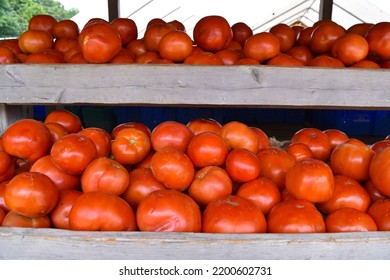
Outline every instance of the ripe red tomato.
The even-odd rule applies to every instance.
[[[14,161],[9,154],[8,154],[4,151],[0,151],[0,178],[1,178],[0,182],[6,180],[11,179],[9,178],[4,178],[4,174],[6,174],[8,173],[10,168],[14,167],[15,162]],[[14,173],[11,173],[11,178],[13,174]]]
[[[127,122],[119,124],[115,127],[113,129],[111,132],[111,138],[114,139],[115,139],[117,135],[122,129],[130,127],[136,128],[142,131],[147,135],[150,137],[151,136],[151,132],[149,128],[144,124],[140,122],[136,122],[130,121],[131,122]]]
[[[9,180],[6,181],[4,181],[0,183],[0,209],[2,209],[6,212],[9,212],[10,210],[6,204],[5,205],[4,196],[5,189],[9,181]]]
[[[383,231],[389,231],[390,229],[390,200],[386,199],[387,200],[378,200],[373,203],[369,208],[367,212],[374,220],[378,227],[378,230]]]
[[[388,171],[390,167],[390,147],[386,147],[380,152],[374,155],[369,166],[369,176],[373,183],[376,187],[379,192],[388,197],[390,197],[390,174]]]
[[[51,226],[50,218],[47,216],[37,217],[33,218],[25,216],[14,211],[9,211],[4,217],[1,226],[6,227],[15,227],[36,228],[50,228]]]
[[[111,141],[112,139],[110,133],[109,133],[105,130],[101,128],[95,127],[88,127],[90,128],[85,128],[80,131],[81,134],[85,135],[91,139],[94,143],[96,146],[97,152],[97,156],[100,157],[109,157],[111,152]]]
[[[5,210],[1,208],[0,209],[0,225],[1,227],[4,218],[6,214]]]
[[[77,39],[80,31],[77,23],[74,21],[70,19],[66,19],[56,22],[53,26],[53,35],[55,39],[64,38]]]
[[[125,46],[132,41],[137,39],[138,37],[138,28],[134,20],[133,20],[129,18],[116,18],[112,21],[111,22],[111,26],[117,31],[120,36],[122,41],[122,45]]]
[[[287,172],[285,182],[286,190],[297,199],[303,199],[315,203],[323,202],[330,199],[334,191],[334,177],[331,168],[323,161],[316,159],[305,159],[298,162],[291,168]]]
[[[98,157],[91,162],[86,168],[81,176],[81,188],[84,193],[98,191],[105,191],[119,196],[124,193],[128,186],[129,182],[129,174],[126,168],[118,162],[110,158],[104,157]]]
[[[57,110],[51,111],[46,117],[44,122],[47,123],[51,122],[58,123],[62,125],[66,128],[69,133],[75,133],[79,132],[82,128],[82,125],[81,120],[78,116],[68,110],[58,109]]]
[[[205,209],[203,213],[203,232],[210,233],[265,233],[267,229],[266,219],[260,209],[248,199],[234,195],[224,195],[226,196],[219,197],[210,202]]]
[[[202,207],[205,207],[209,202],[218,197],[226,195],[232,194],[233,188],[233,184],[231,179],[229,175],[223,168],[216,166],[208,166],[204,167],[196,172],[193,180],[188,190],[188,194]]]
[[[68,132],[66,128],[62,125],[58,123],[52,122],[47,122],[49,123],[44,123],[45,125],[49,130],[52,137],[52,141],[53,143],[59,139],[63,136],[68,134]]]
[[[255,133],[258,137],[259,147],[258,145],[258,150],[260,150],[264,148],[267,148],[271,146],[271,142],[269,136],[261,129],[257,127],[250,127],[251,130],[255,132]]]
[[[246,40],[244,45],[243,50],[245,57],[255,59],[261,63],[265,61],[274,57],[280,53],[280,42],[278,38],[274,34],[267,32],[262,32],[255,34],[250,37]]]
[[[15,122],[8,126],[2,136],[2,142],[3,148],[8,154],[18,158],[25,159],[31,163],[33,163],[41,157],[48,154],[52,145],[52,138],[49,130],[43,123],[33,119],[22,119]]]
[[[193,49],[193,43],[191,37],[186,33],[182,31],[174,30],[176,31],[170,31],[163,36],[160,41],[158,50],[161,57],[167,59],[171,60],[174,62],[182,62],[192,53]]]
[[[54,143],[51,149],[50,154],[52,158],[54,164],[64,172],[73,175],[81,175],[84,171],[88,164],[97,157],[97,151],[95,143],[88,137],[80,133],[72,133],[67,135],[66,135]]]
[[[53,29],[57,22],[57,20],[52,16],[48,14],[37,14],[32,16],[29,20],[28,25],[28,30],[39,30],[44,31],[52,35],[53,35]]]
[[[22,51],[22,52],[26,54],[37,53],[44,50],[52,49],[54,45],[53,36],[47,32],[46,31],[38,30],[27,30],[22,33],[19,37],[18,41],[19,47]]]
[[[204,51],[197,52],[199,51],[194,51],[191,55],[186,58],[183,63],[185,64],[206,65],[225,65],[221,57],[212,52]]]
[[[248,199],[258,206],[264,215],[267,216],[274,205],[275,205],[281,201],[281,194],[279,188],[270,180],[264,177],[259,177],[254,180],[244,183],[240,185],[235,195]]]
[[[73,205],[76,200],[82,193],[81,191],[75,190],[71,190],[67,189],[69,190],[64,190],[60,191],[58,201],[56,205],[50,214],[50,219],[52,224],[55,228],[62,229],[70,229],[69,220],[69,213]]]
[[[313,29],[310,39],[309,44],[310,49],[316,54],[323,54],[331,51],[332,46],[336,39],[344,35],[346,30],[341,26],[333,22],[328,23],[319,24],[319,25]]]
[[[384,194],[380,192],[374,184],[370,178],[369,180],[367,180],[364,186],[369,195],[372,202],[374,202],[378,200],[383,200],[388,198],[388,197],[384,195]]]
[[[209,118],[198,118],[192,120],[187,123],[187,125],[192,132],[196,135],[202,132],[213,132],[219,134],[219,132],[222,126],[219,122],[213,119]]]
[[[294,46],[296,39],[296,34],[294,30],[288,25],[284,23],[278,23],[270,28],[269,32],[273,34],[279,39],[280,43],[280,50],[283,54],[284,53]]]
[[[146,29],[144,35],[143,39],[145,43],[147,50],[152,51],[158,53],[159,51],[159,45],[163,36],[169,32],[172,31],[176,31],[176,27],[174,25],[167,23],[159,23],[161,24],[156,24],[151,26]]]
[[[331,149],[331,151],[338,145],[343,143],[349,140],[349,136],[344,132],[338,129],[328,129],[323,131],[328,137],[330,143]]]
[[[69,214],[69,221],[70,229],[74,230],[95,231],[132,231],[136,230],[136,223],[134,211],[125,200],[118,196],[104,191],[96,191],[92,192],[84,193],[75,200]]]
[[[136,219],[139,230],[144,231],[152,231],[189,232],[200,232],[202,224],[201,219],[201,212],[199,207],[191,197],[183,193],[176,190],[157,190],[147,195],[144,199],[141,200],[136,212]]]
[[[245,148],[249,150],[254,153],[257,153],[259,146],[259,138],[255,132],[251,128],[245,124],[241,122],[236,121],[232,121],[223,125],[220,130],[219,134],[226,143],[229,150],[237,148]]]
[[[234,24],[231,27],[233,35],[233,41],[235,41],[239,43],[241,47],[243,47],[246,40],[253,35],[253,31],[252,30],[246,23],[242,22],[238,22]]]
[[[196,168],[200,168],[208,166],[224,166],[228,153],[228,148],[225,142],[220,135],[216,134],[212,132],[204,132],[196,135],[190,140],[187,151],[187,155],[191,160]]]
[[[157,151],[152,155],[150,163],[150,167],[155,177],[159,182],[163,183],[166,188],[171,189],[175,189],[181,191],[186,190],[190,185],[194,177],[195,170],[193,164],[187,155],[179,150],[175,148],[168,146]]]
[[[363,211],[352,208],[344,207],[346,208],[340,208],[336,210],[330,214],[325,218],[326,230],[328,232],[350,232],[373,231],[377,231],[377,226],[374,220],[370,215]]]
[[[380,140],[370,145],[370,147],[373,151],[377,153],[381,151],[384,148],[388,146],[390,146],[390,140]]]
[[[153,130],[151,134],[151,140],[152,146],[155,151],[158,151],[167,146],[173,147],[179,150],[184,153],[187,151],[188,145],[190,141],[194,134],[186,125],[176,121],[164,121],[156,126]]]
[[[285,200],[275,205],[271,210],[268,216],[268,232],[271,233],[325,233],[325,223],[322,215],[312,203],[305,200],[293,199]]]
[[[286,152],[293,156],[296,162],[304,159],[314,158],[314,155],[312,151],[309,146],[304,143],[300,142],[296,142],[294,143],[290,143],[286,149]]]
[[[378,22],[369,28],[365,36],[366,40],[368,41],[370,54],[371,53],[383,60],[390,60],[390,43],[389,39],[390,31],[390,22]]]
[[[367,41],[364,36],[358,34],[350,33],[346,33],[334,41],[331,48],[331,52],[332,56],[340,60],[343,64],[348,66],[358,62],[366,58],[368,54],[369,50],[369,45]]]
[[[258,158],[256,154],[247,149],[243,148],[235,148],[230,151],[226,159],[225,168],[228,173],[233,180],[240,183],[247,182],[256,179],[260,174],[260,163]]]
[[[55,206],[57,202],[59,194],[59,191],[49,177],[44,174],[36,172],[23,172],[13,177],[8,183],[5,189],[4,198],[5,203],[10,210],[31,218],[39,218],[45,216],[50,213]]]

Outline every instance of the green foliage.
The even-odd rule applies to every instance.
[[[33,15],[42,14],[50,14],[58,20],[69,19],[76,15],[79,11],[74,8],[67,10],[64,7],[60,2],[53,0],[0,0],[0,38],[17,37],[27,29],[29,20]]]

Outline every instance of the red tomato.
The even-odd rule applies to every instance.
[[[310,39],[309,44],[310,49],[316,54],[321,54],[325,53],[330,52],[333,44],[337,39],[345,34],[345,29],[341,26],[333,22],[326,23],[320,24],[313,29]]]
[[[378,200],[383,200],[388,198],[388,197],[381,193],[374,184],[370,178],[365,184],[364,186],[369,195],[372,202],[374,202]]]
[[[81,120],[78,116],[71,112],[66,110],[58,109],[57,110],[51,111],[46,117],[44,122],[47,123],[51,122],[58,123],[62,125],[66,128],[69,133],[75,133],[79,132],[82,128],[82,125]]]
[[[11,177],[9,178],[3,178],[4,174],[6,174],[13,165],[14,167],[14,162],[10,156],[9,154],[8,154],[4,151],[0,151],[0,178],[2,178],[2,180],[0,182],[6,180],[10,179]],[[12,174],[10,175],[12,176]]]
[[[73,175],[66,173],[60,169],[54,164],[50,155],[46,155],[37,160],[31,167],[30,170],[32,172],[38,172],[46,175],[49,177],[59,190],[68,189],[78,189],[80,186],[80,176],[76,175]]]
[[[362,211],[352,208],[344,207],[346,208],[340,208],[336,210],[330,214],[325,218],[326,230],[328,232],[350,232],[373,231],[377,231],[377,226],[373,218],[368,214]]]
[[[372,149],[359,140],[354,139],[350,139],[344,143],[337,146],[332,152],[330,159],[330,165],[335,175],[344,175],[356,180],[360,182],[365,181],[369,178],[369,167],[372,159],[375,153]]]
[[[5,212],[9,212],[10,209],[8,207],[5,203],[4,199],[4,195],[5,189],[9,181],[9,180],[5,181],[4,181],[0,183],[0,209],[3,209]]]
[[[39,218],[47,215],[55,206],[57,202],[59,194],[59,191],[49,177],[41,173],[33,172],[24,172],[15,176],[8,182],[4,194],[4,199],[5,203],[10,210],[31,218]]]
[[[167,23],[162,23],[158,24],[155,24],[149,27],[145,30],[144,37],[143,37],[147,50],[152,51],[158,53],[159,51],[159,45],[163,36],[169,32],[172,31],[176,31],[176,27],[174,25]]]
[[[331,168],[323,161],[316,159],[306,159],[296,163],[294,166],[287,171],[285,182],[286,190],[297,199],[303,199],[315,203],[327,201],[331,198],[334,190],[334,177]]]
[[[129,183],[127,188],[122,196],[130,205],[133,209],[137,209],[140,202],[145,196],[154,191],[159,190],[166,189],[164,185],[157,180],[154,176],[150,168],[136,168],[129,172]]]
[[[369,28],[365,36],[366,39],[369,45],[369,51],[381,59],[386,60],[390,60],[390,43],[389,39],[390,31],[390,22],[378,22]]]
[[[52,137],[52,141],[53,143],[58,140],[62,137],[68,134],[68,132],[66,128],[62,125],[58,123],[54,122],[47,122],[49,123],[44,123],[45,125],[49,130]]]
[[[264,215],[266,217],[274,205],[275,205],[281,201],[281,194],[279,188],[270,180],[264,177],[259,177],[259,178],[242,184],[237,190],[236,195],[248,199],[258,206]]]
[[[122,45],[126,45],[132,41],[137,39],[138,35],[138,28],[134,20],[133,20],[129,18],[116,18],[111,22],[111,26],[117,31],[120,36],[122,41]]]
[[[291,199],[280,202],[273,207],[268,216],[268,233],[325,233],[325,223],[322,215],[313,204],[305,200]]]
[[[80,133],[72,133],[63,137],[54,143],[51,150],[50,154],[55,165],[63,171],[63,172],[74,175],[81,175],[84,171],[88,164],[97,157],[97,151],[95,143],[88,137]]]
[[[28,30],[24,32],[19,36],[18,40],[19,48],[26,54],[38,53],[38,52],[49,49],[52,49],[54,45],[53,36],[47,32],[42,30]]]
[[[224,195],[226,196],[219,197],[210,202],[205,209],[203,213],[203,232],[210,233],[264,233],[267,229],[266,219],[260,209],[253,203],[249,200],[245,198],[233,195]]]
[[[129,174],[126,168],[116,161],[110,158],[104,157],[98,157],[91,162],[84,171],[81,177],[81,188],[84,193],[98,191],[105,191],[119,196],[124,193],[128,186],[129,182]]]
[[[333,152],[333,150],[336,146],[345,142],[348,140],[349,140],[349,136],[344,132],[340,130],[336,129],[329,129],[322,131],[327,135],[330,142],[331,149]]]
[[[369,169],[369,176],[373,183],[376,187],[379,192],[388,197],[390,197],[390,174],[388,171],[390,167],[390,147],[386,147],[380,152],[374,155],[370,164]]]
[[[200,232],[202,224],[201,219],[201,212],[199,207],[191,197],[181,192],[174,190],[157,190],[147,195],[144,199],[141,200],[136,212],[136,217],[138,228],[142,231],[152,231],[189,232]]]
[[[3,219],[1,226],[6,227],[15,227],[36,228],[50,228],[51,226],[50,218],[47,216],[37,217],[33,218],[25,216],[14,211],[11,211],[7,213]]]
[[[243,22],[238,22],[234,24],[231,27],[233,35],[233,40],[239,43],[241,45],[239,46],[244,46],[245,41],[254,34],[253,33],[252,29],[245,23]]]
[[[132,231],[136,230],[136,223],[134,211],[125,200],[114,194],[103,191],[92,192],[84,193],[75,200],[69,214],[69,221],[70,229],[74,230],[101,231]]]
[[[0,225],[1,227],[4,218],[6,214],[5,210],[1,208],[0,209]]]
[[[247,182],[255,179],[259,176],[260,172],[260,163],[258,158],[256,154],[247,149],[243,148],[235,148],[230,151],[226,159],[225,168],[228,173],[232,179],[236,182],[242,183],[243,182]]]
[[[290,154],[290,155],[294,157],[295,161],[299,161],[305,159],[314,158],[314,154],[313,153],[309,146],[305,144],[300,142],[295,142],[297,143],[290,143],[286,149],[286,152]]]
[[[213,165],[214,166],[223,166],[227,157],[228,153],[228,148],[224,140],[219,135],[212,132],[204,132],[196,135],[190,140],[187,151],[187,155],[191,160],[196,168],[200,168]]]
[[[378,230],[383,231],[389,231],[390,229],[390,200],[386,199],[387,200],[378,200],[373,203],[369,208],[367,212],[374,220],[378,227]]]
[[[204,167],[196,172],[193,180],[188,190],[188,194],[202,207],[205,207],[209,202],[218,197],[226,195],[232,194],[233,188],[233,184],[231,179],[226,171],[220,167],[216,166],[208,166]]]
[[[80,130],[80,133],[87,136],[88,137],[93,141],[96,146],[97,152],[97,156],[100,157],[109,157],[111,152],[111,141],[112,139],[110,133],[101,128],[95,127],[91,127]]]
[[[176,121],[164,121],[156,126],[153,130],[151,136],[151,140],[152,146],[155,151],[158,151],[167,146],[173,147],[179,150],[184,153],[186,152],[189,143],[194,134],[192,132],[189,127],[183,124]]]
[[[377,153],[381,151],[384,148],[390,146],[390,140],[380,140],[370,145],[370,147],[373,151]]]
[[[219,122],[213,119],[209,118],[197,118],[199,119],[194,119],[190,121],[187,125],[192,132],[196,135],[202,132],[213,132],[219,134],[219,132],[222,126]]]
[[[39,159],[41,157],[49,153],[52,143],[51,135],[49,130],[43,123],[33,119],[23,119],[10,124],[2,136],[2,142],[3,148],[8,154],[28,161],[32,163]]]
[[[262,63],[265,61],[274,57],[280,53],[280,42],[278,38],[273,34],[269,32],[262,32],[255,34],[250,37],[246,40],[244,45],[243,50],[245,57],[254,59]]]
[[[257,153],[259,146],[259,138],[255,132],[251,128],[245,124],[241,122],[236,121],[232,121],[223,125],[219,133],[219,134],[225,141],[228,146],[229,150],[236,148],[245,148],[253,152],[253,153]]]
[[[50,219],[52,224],[55,228],[62,229],[70,229],[69,220],[69,213],[73,205],[76,200],[82,193],[82,192],[75,190],[62,190],[59,194],[59,198],[57,203],[55,207],[51,212],[50,215]]]
[[[127,164],[131,165],[136,164],[142,161],[149,153],[151,149],[151,141],[148,135],[142,131],[136,128],[132,127],[128,127],[119,131],[118,133],[112,142],[111,146],[111,150],[112,154],[116,161],[122,164]]]
[[[173,30],[175,31],[170,31],[163,35],[159,43],[159,53],[162,58],[168,59],[174,62],[183,62],[188,56],[192,54],[193,48],[193,42],[191,38],[188,34],[183,31]]]
[[[273,34],[279,39],[280,43],[280,51],[284,53],[288,50],[294,46],[296,39],[296,34],[294,30],[288,25],[284,23],[278,23],[270,28],[269,32]]]
[[[340,208],[348,207],[360,210],[366,212],[371,202],[370,196],[363,186],[355,180],[346,176],[340,175],[336,175],[334,178],[335,185],[333,193],[330,199],[324,202],[317,204],[317,207],[322,213],[327,214],[331,213]]]
[[[118,125],[111,131],[111,135],[112,139],[115,139],[117,135],[122,129],[130,127],[136,128],[142,131],[147,135],[150,137],[151,136],[151,132],[149,128],[144,124],[140,122],[126,122]]]
[[[255,132],[258,137],[258,139],[259,145],[258,150],[262,150],[260,149],[271,147],[271,143],[270,139],[266,133],[261,129],[257,127],[250,127],[251,130]]]

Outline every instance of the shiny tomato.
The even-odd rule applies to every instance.
[[[362,36],[366,36],[367,32],[374,24],[372,23],[362,22],[364,23],[357,23],[350,26],[346,31],[346,33],[353,33],[358,34]]]
[[[267,61],[266,65],[275,66],[297,66],[297,67],[301,66],[305,66],[305,63],[298,59],[288,54],[284,53],[281,53],[273,57]]]
[[[132,165],[141,162],[149,153],[152,147],[150,137],[143,132],[143,131],[133,127],[128,127],[120,130],[111,144],[111,150],[112,154],[116,161],[122,164]]]
[[[62,125],[58,123],[54,122],[47,122],[49,123],[44,123],[45,125],[49,130],[52,137],[52,141],[53,143],[58,140],[63,136],[68,134],[68,130]]]
[[[45,50],[30,54],[26,57],[24,63],[45,64],[54,63],[58,64],[64,62],[64,57],[62,53],[61,52],[54,49],[48,49],[50,50]]]
[[[203,232],[210,233],[265,233],[267,229],[266,219],[260,209],[248,199],[234,195],[226,195],[215,199],[208,204],[203,213]]]
[[[321,54],[321,55],[316,56],[309,62],[307,66],[320,67],[325,67],[340,68],[344,68],[345,66],[340,60],[329,55],[325,54]]]
[[[6,204],[5,205],[4,196],[5,189],[9,181],[10,180],[7,180],[0,183],[0,209],[2,209],[6,212],[9,212],[10,210]]]
[[[288,50],[294,46],[296,39],[296,34],[294,30],[288,25],[284,23],[280,23],[275,25],[270,28],[269,32],[273,34],[279,39],[280,43],[280,50],[283,54],[284,53]]]
[[[175,31],[177,30],[175,26],[171,24],[165,23],[161,24],[156,24],[149,27],[145,31],[143,39],[145,43],[145,45],[148,51],[159,52],[159,48],[160,42],[163,36],[169,32],[171,31]]]
[[[377,69],[382,67],[377,63],[371,60],[367,59],[363,59],[351,65],[350,66],[350,67],[359,68],[372,68]],[[383,68],[383,63],[382,66]]]
[[[136,168],[129,172],[129,183],[127,188],[122,196],[130,205],[133,209],[137,209],[140,202],[145,196],[154,191],[159,190],[166,189],[164,185],[157,180],[154,176],[150,168],[144,168],[138,167],[140,168]]]
[[[226,159],[225,168],[231,178],[236,182],[241,183],[250,181],[256,179],[260,174],[260,164],[259,159],[256,154],[247,149],[243,148],[235,148],[230,151]]]
[[[11,156],[4,151],[0,151],[0,178],[7,172],[12,165],[14,165],[14,161],[12,160]],[[6,180],[8,179],[4,179],[2,180]]]
[[[292,156],[284,150],[280,148],[274,147],[268,147],[270,148],[265,148],[261,150],[256,154],[259,159],[260,165],[260,176],[264,177],[269,179],[277,185],[280,190],[284,189],[285,185],[285,179],[287,172],[290,168],[294,166],[295,160],[293,156]]]
[[[141,54],[137,56],[136,55],[135,61],[136,63],[143,64],[152,63],[157,60],[161,58],[158,52],[154,51],[148,51],[146,52]]]
[[[199,207],[191,197],[183,193],[176,190],[157,190],[147,195],[144,199],[141,200],[136,212],[136,219],[139,230],[144,231],[152,231],[154,232],[159,231],[182,232],[200,232],[202,224],[201,217],[201,212]]]
[[[54,17],[48,14],[37,14],[32,16],[29,20],[28,25],[28,30],[37,30],[44,31],[52,35],[53,35],[53,29],[57,21]]]
[[[111,152],[111,141],[112,139],[110,133],[109,133],[105,130],[101,128],[95,127],[88,127],[90,128],[85,128],[80,131],[81,134],[85,135],[91,139],[94,143],[96,147],[97,151],[97,156],[100,157],[109,157]]]
[[[145,43],[144,39],[137,39],[132,41],[125,47],[129,50],[136,56],[140,55],[147,52],[148,50]]]
[[[69,221],[70,229],[74,230],[101,231],[132,231],[136,230],[136,223],[134,211],[125,200],[114,194],[103,191],[92,192],[84,193],[75,200],[69,214]]]
[[[50,218],[47,216],[37,217],[33,218],[25,216],[14,211],[9,211],[4,217],[1,226],[6,227],[15,227],[36,228],[50,228],[51,226]]]
[[[79,35],[80,30],[78,24],[74,21],[70,19],[65,19],[57,22],[53,25],[53,34],[54,38],[68,38],[77,39]]]
[[[204,167],[196,172],[193,180],[188,190],[188,194],[202,207],[204,207],[210,202],[214,199],[221,196],[232,194],[233,188],[233,184],[231,179],[229,175],[223,168],[216,166],[208,166]]]
[[[190,120],[187,124],[187,125],[192,132],[196,135],[202,132],[213,132],[219,134],[219,132],[222,126],[219,122],[213,119],[209,118],[197,118]]]
[[[185,153],[187,151],[188,145],[190,141],[194,134],[186,125],[176,121],[164,121],[156,126],[153,130],[151,134],[151,140],[152,146],[155,151],[158,151],[166,147],[173,147]]]
[[[174,20],[167,22],[167,23],[171,24],[176,27],[176,29],[180,31],[184,31],[185,33],[186,29],[183,23],[183,22],[180,21],[175,19],[176,20]]]
[[[368,54],[369,50],[369,45],[367,41],[364,36],[356,34],[350,33],[346,33],[334,41],[331,48],[331,52],[332,56],[338,59],[346,65],[348,66],[353,64],[366,58]]]
[[[388,171],[390,167],[390,147],[386,147],[380,152],[375,154],[372,159],[369,168],[369,176],[373,183],[376,187],[379,192],[388,197],[390,197],[390,175]]]
[[[88,164],[97,157],[97,151],[95,143],[88,137],[83,134],[79,133],[71,133],[66,135],[54,143],[51,149],[50,154],[52,158],[54,164],[61,170],[66,173],[73,175],[81,175],[84,171]]]
[[[54,41],[52,35],[51,35],[45,31],[37,30],[28,30],[24,32],[19,36],[19,47],[22,51],[22,52],[26,54],[35,53],[45,50],[53,48],[54,44]]]
[[[249,150],[254,153],[257,153],[259,146],[259,138],[255,132],[251,128],[245,124],[241,122],[235,121],[231,121],[224,124],[220,130],[219,134],[226,143],[229,150],[237,148],[245,148]]]
[[[309,46],[311,35],[315,27],[313,26],[308,26],[310,27],[306,27],[299,32],[296,39],[296,45],[302,46],[301,45],[309,47]]]
[[[232,33],[233,35],[232,40],[236,41],[237,42],[243,47],[246,40],[253,35],[253,31],[252,30],[246,23],[242,22],[237,22],[231,26]]]
[[[161,18],[156,17],[158,18],[153,18],[148,21],[146,28],[147,29],[155,25],[160,24],[164,24],[167,22]]]
[[[224,65],[233,65],[237,64],[238,60],[240,59],[239,55],[236,51],[232,50],[224,49],[223,50],[217,51],[215,54],[221,58],[224,63]]]
[[[38,172],[47,175],[52,181],[59,190],[67,189],[71,189],[75,190],[80,188],[80,176],[76,175],[72,175],[64,172],[55,165],[50,155],[46,155],[37,160],[31,167],[30,170],[32,172]]]
[[[267,32],[261,32],[253,35],[246,40],[244,46],[243,50],[245,57],[252,58],[260,62],[261,63],[279,54],[280,52],[280,42],[278,38],[274,34]]]
[[[353,179],[343,175],[335,175],[334,178],[334,190],[332,195],[330,199],[326,201],[317,204],[317,207],[322,213],[327,214],[331,213],[340,208],[348,207],[360,210],[366,212],[371,203],[370,197],[368,193],[365,189],[360,183]]]
[[[111,26],[117,31],[120,36],[122,41],[122,45],[124,46],[128,44],[132,41],[137,39],[138,37],[138,29],[137,25],[134,20],[133,20],[129,18],[116,18],[112,21],[111,22]]]
[[[8,154],[28,161],[32,163],[39,159],[41,157],[48,154],[52,145],[52,138],[49,130],[42,122],[32,119],[22,119],[15,122],[8,126],[2,136],[2,142],[3,148]]]
[[[298,162],[291,168],[287,172],[285,182],[286,190],[297,199],[303,199],[315,203],[323,202],[330,199],[334,191],[334,177],[331,168],[323,161],[316,159],[305,159]]]
[[[348,232],[377,231],[378,228],[373,218],[367,213],[357,209],[351,208],[345,207],[347,208],[340,208],[336,210],[330,214],[325,218],[326,230],[328,232]]]
[[[113,128],[112,132],[111,130],[111,136],[113,140],[116,137],[120,130],[125,129],[123,128],[131,127],[136,128],[143,131],[144,133],[150,137],[151,136],[151,132],[149,128],[144,124],[140,122],[136,122],[130,121],[131,122],[127,122],[119,124]]]
[[[330,165],[335,175],[344,175],[356,180],[360,182],[365,181],[369,178],[369,169],[371,161],[375,153],[372,149],[362,142],[356,139],[351,138],[344,143],[337,146],[332,152],[330,159]]]
[[[118,162],[110,158],[106,157],[98,157],[91,162],[84,171],[81,177],[81,188],[84,193],[98,191],[105,191],[119,196],[124,193],[128,186],[129,182],[129,174],[126,168]]]
[[[223,61],[219,56],[212,52],[204,51],[200,51],[202,52],[194,52],[184,60],[183,64],[207,65],[224,65]]]
[[[322,131],[316,128],[303,128],[294,133],[291,139],[291,143],[303,143],[307,145],[312,151],[315,158],[320,160],[325,161],[329,158],[331,152],[331,148],[329,139],[327,135]]]
[[[296,45],[286,51],[286,55],[287,54],[299,60],[305,64],[303,65],[308,65],[310,62],[314,57],[314,55],[309,48],[305,45]]]
[[[50,215],[50,219],[53,226],[54,227],[60,229],[70,229],[69,220],[69,213],[73,205],[76,200],[82,193],[81,191],[75,190],[62,190],[59,194],[59,198],[57,203],[53,210],[51,211]]]
[[[370,145],[370,147],[375,153],[379,153],[383,148],[390,146],[390,140],[380,140],[378,141],[377,141]]]
[[[251,130],[255,132],[255,133],[258,137],[259,147],[258,145],[258,150],[260,150],[264,148],[267,148],[271,146],[271,141],[268,135],[261,129],[257,127],[250,127]]]
[[[336,39],[344,35],[346,30],[341,26],[333,22],[330,23],[324,23],[319,25],[313,29],[310,39],[309,44],[310,49],[316,54],[323,54],[331,51],[332,46]]]
[[[10,64],[17,63],[18,61],[16,54],[10,49],[7,47],[2,47],[0,44],[0,64]]]
[[[369,28],[367,32],[365,37],[369,45],[369,51],[376,56],[383,60],[390,60],[390,42],[389,38],[390,34],[390,22],[378,22]]]
[[[54,208],[57,202],[59,194],[59,191],[49,177],[44,174],[36,172],[23,172],[13,177],[8,183],[5,189],[4,198],[5,203],[10,210],[31,218],[37,218],[45,216]]]
[[[187,155],[191,160],[196,168],[200,168],[213,165],[214,166],[222,166],[225,164],[226,158],[228,154],[228,148],[225,142],[220,135],[216,134],[212,132],[204,132],[193,136],[189,143],[187,151]]]
[[[287,146],[286,151],[288,153],[294,157],[295,161],[299,161],[304,159],[313,158],[314,158],[314,155],[312,151],[309,146],[304,143],[298,142],[294,143],[291,143]]]
[[[175,189],[181,191],[186,190],[190,185],[194,177],[195,170],[193,164],[187,155],[179,150],[175,148],[171,147],[166,147],[155,152],[151,158],[150,163],[150,167],[154,175],[158,181],[165,185],[166,188],[171,189]]]
[[[191,37],[186,33],[182,31],[174,30],[176,31],[170,31],[163,36],[160,41],[158,50],[161,57],[163,58],[172,60],[174,62],[183,62],[188,56],[192,54],[193,48],[193,43]]]
[[[349,140],[349,136],[344,132],[338,129],[329,129],[322,131],[327,135],[330,142],[331,149],[333,152],[333,150],[336,146],[345,142],[348,140]]]
[[[374,220],[378,227],[378,230],[383,231],[389,231],[390,229],[390,200],[386,199],[387,200],[379,200],[374,202],[369,208],[367,212]]]
[[[289,200],[285,200],[275,205],[270,212],[268,216],[268,232],[271,233],[325,233],[325,223],[322,215],[313,204],[305,200],[291,199]]]
[[[387,196],[380,192],[374,184],[370,178],[369,181],[368,179],[364,185],[365,188],[370,197],[371,201],[374,202],[378,200],[383,200],[388,198]]]
[[[80,117],[79,117],[73,113],[67,110],[61,109],[56,109],[58,110],[51,111],[46,117],[44,121],[46,123],[53,122],[58,123],[62,125],[66,128],[69,133],[75,133],[79,132],[82,128],[82,125]]]
[[[264,215],[267,216],[274,205],[275,205],[281,201],[281,194],[279,188],[270,180],[264,177],[259,177],[254,180],[241,184],[237,190],[236,195],[248,199],[258,206]]]

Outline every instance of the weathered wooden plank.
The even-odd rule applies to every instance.
[[[384,69],[335,69],[302,67],[234,66],[141,65],[137,64],[120,65],[25,65],[16,64],[0,66],[0,103],[11,104],[124,104],[148,105],[152,104],[182,106],[238,106],[273,107],[297,107],[301,108],[324,107],[381,109],[390,107],[390,97],[387,90],[390,86],[389,72]]]
[[[7,228],[3,226],[0,230],[0,259],[268,259],[272,260],[285,259],[390,259],[390,232],[378,232],[326,234],[215,234],[193,233],[162,233],[140,232],[82,232],[52,229]]]

